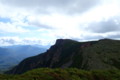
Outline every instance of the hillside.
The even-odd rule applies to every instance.
[[[107,39],[103,39],[98,41],[82,42],[79,42],[67,39],[58,39],[55,44],[56,45],[51,46],[51,48],[46,52],[42,54],[40,54],[36,56],[30,57],[22,61],[19,65],[15,67],[11,70],[6,73],[15,74],[19,74],[23,73],[32,69],[39,68],[47,67],[52,68],[68,68],[72,67],[73,68],[77,68],[87,70],[93,70],[100,69],[98,70],[115,69],[120,69],[120,41]]]
[[[11,56],[11,55],[10,51],[11,52],[9,49],[0,47],[0,73],[4,71],[9,69],[10,68],[16,65],[18,62],[16,57],[13,56],[15,55]]]
[[[47,50],[45,48],[35,47],[37,46],[23,45],[15,45],[17,46],[12,46],[0,47],[0,72],[5,71],[9,69],[18,64],[19,64],[19,62],[28,57],[37,55],[38,54],[45,52]]]
[[[39,68],[41,69],[37,69],[29,71],[23,74],[17,75],[7,75],[3,74],[5,75],[1,74],[0,76],[0,80],[120,80],[120,70],[97,70],[87,71],[74,68],[61,69],[59,68],[55,69],[45,68]]]

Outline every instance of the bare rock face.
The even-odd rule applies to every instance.
[[[73,67],[87,70],[102,69],[120,69],[120,41],[113,40],[107,39],[97,41],[85,42],[78,42],[73,40],[67,39],[58,39],[55,44],[56,45],[51,46],[51,48],[44,53],[36,56],[30,57],[22,61],[19,65],[15,67],[11,70],[5,73],[14,74],[20,74],[32,69],[39,68],[47,67],[52,68],[64,68]]]

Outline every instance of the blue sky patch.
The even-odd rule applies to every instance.
[[[4,18],[0,17],[0,22],[6,23],[11,22],[11,19],[9,18]]]

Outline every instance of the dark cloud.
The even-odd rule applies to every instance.
[[[97,4],[98,4],[100,0],[1,0],[2,3],[8,5],[17,7],[30,8],[31,10],[36,9],[40,11],[40,12],[42,11],[49,10],[49,8],[50,8],[60,11],[68,13],[74,13],[83,12],[91,8],[92,7],[93,7]]]
[[[84,38],[84,40],[92,40],[101,39],[105,38],[101,35],[94,35],[90,34],[92,35],[86,35]]]
[[[113,33],[115,34],[110,34],[106,37],[108,38],[117,39],[115,38],[120,38],[120,33],[118,32]]]
[[[120,24],[119,23],[115,23],[117,22],[113,19],[108,19],[110,20],[98,22],[94,23],[96,22],[90,24],[87,28],[87,30],[89,30],[96,33],[105,33],[109,32],[120,31]]]
[[[38,27],[42,29],[53,29],[53,27],[48,25],[46,25],[36,21],[37,22],[29,22],[28,24],[34,27]]]

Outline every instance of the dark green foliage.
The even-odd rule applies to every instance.
[[[1,74],[0,76],[0,80],[120,80],[120,70],[100,70],[88,71],[82,70],[75,68],[70,68],[62,69],[58,68],[54,69],[46,68],[38,68],[40,69],[36,69],[32,70],[20,75],[7,75]]]
[[[118,67],[116,68],[120,69],[120,60],[112,59],[110,60],[114,63],[112,64],[116,66],[114,67]]]

